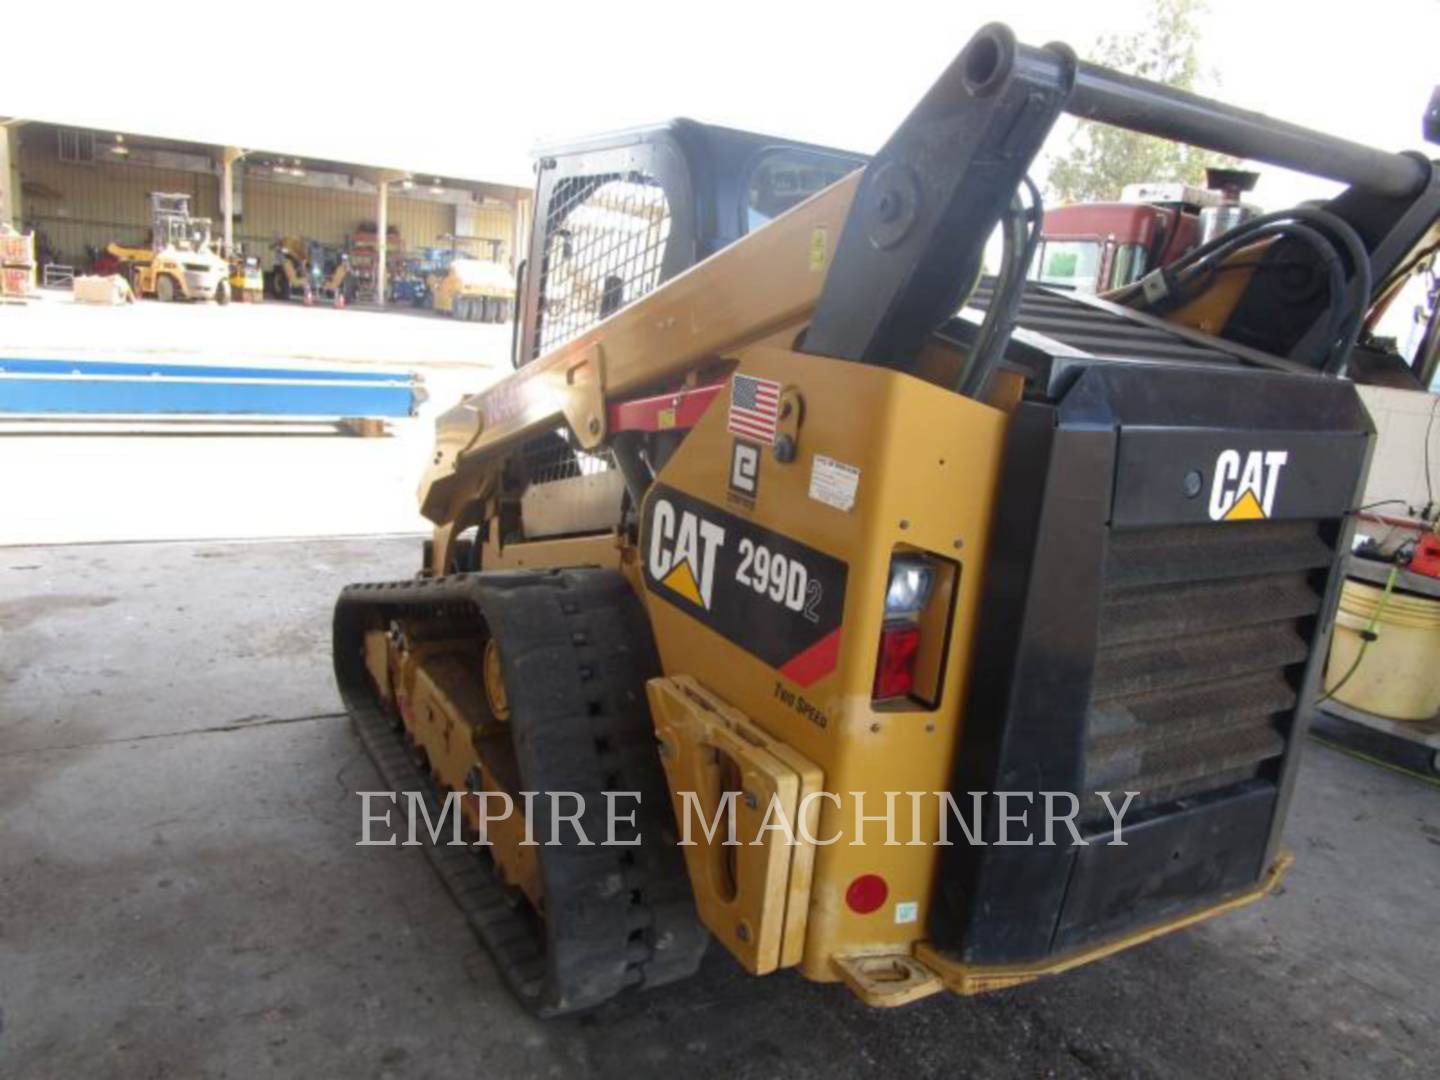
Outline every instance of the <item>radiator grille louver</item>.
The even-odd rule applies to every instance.
[[[1236,358],[1218,348],[1192,343],[1161,327],[1148,326],[1127,318],[1124,314],[1094,306],[1086,296],[1054,290],[1029,281],[1021,298],[1017,324],[1025,330],[1040,334],[1094,356],[1150,359],[1238,366]],[[994,278],[983,278],[965,305],[985,312],[993,298]]]
[[[1110,537],[1085,749],[1086,791],[1139,791],[1133,809],[1225,787],[1257,776],[1264,763],[1283,755],[1302,670],[1308,656],[1332,550],[1318,522],[1257,522],[1116,531]],[[1082,805],[1084,816],[1103,815],[1103,806],[1093,794]]]

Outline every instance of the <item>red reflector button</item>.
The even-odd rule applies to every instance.
[[[881,876],[873,874],[863,874],[854,879],[847,888],[845,898],[848,908],[859,914],[869,914],[880,908],[886,901],[888,894],[888,885]]]
[[[882,700],[904,696],[910,693],[914,685],[914,664],[920,641],[919,627],[911,623],[891,623],[882,628],[879,652],[873,690],[873,699]]]

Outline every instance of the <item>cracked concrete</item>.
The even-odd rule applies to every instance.
[[[409,575],[417,561],[417,540],[384,538],[253,544],[176,544],[0,549],[0,1076],[240,1077],[275,1076],[723,1077],[1036,1076],[1080,1077],[1431,1076],[1440,1043],[1440,990],[1433,944],[1440,879],[1440,789],[1309,745],[1287,835],[1298,863],[1276,898],[1054,980],[971,1000],[940,997],[891,1013],[868,1011],[839,987],[810,984],[790,972],[753,980],[717,949],[694,981],[577,1018],[540,1024],[515,1007],[418,851],[357,847],[360,791],[378,780],[339,711],[328,660],[329,607],[343,582]]]

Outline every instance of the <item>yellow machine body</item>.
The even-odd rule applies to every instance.
[[[275,260],[272,271],[272,290],[278,299],[304,298],[337,300],[343,297],[349,272],[348,260],[344,258],[337,259],[330,272],[322,279],[313,272],[324,269],[312,261],[312,245],[300,237],[288,236],[280,239],[273,246]]]
[[[647,604],[666,673],[687,675],[717,692],[766,732],[816,765],[841,803],[822,802],[817,840],[841,839],[818,849],[803,971],[813,978],[835,978],[830,958],[854,948],[905,952],[922,935],[938,835],[936,793],[947,789],[969,653],[1006,414],[914,378],[863,365],[822,361],[761,345],[741,352],[738,372],[778,381],[801,402],[796,461],[762,460],[755,506],[746,516],[756,527],[827,554],[846,566],[843,620],[830,669],[818,677],[787,678],[668,601],[664,585],[646,591]],[[942,631],[931,639],[945,644],[946,655],[937,658],[933,708],[873,706],[871,693],[891,558],[898,547],[930,555],[952,565],[951,590],[939,590],[931,603],[953,613],[948,644]],[[703,419],[658,477],[654,500],[669,488],[718,510],[726,510],[731,446],[723,408],[715,408]],[[858,470],[854,507],[846,511],[820,502],[809,495],[816,455]],[[883,814],[883,792],[919,792],[919,834],[913,833],[909,806],[898,817],[894,846],[887,846],[886,824],[875,821],[856,834],[856,793],[869,793],[868,815]],[[891,893],[881,910],[862,916],[847,909],[842,895],[849,882],[866,873],[882,876]],[[738,926],[709,926],[724,942]]]
[[[236,299],[246,302],[262,302],[264,295],[264,283],[263,274],[256,259],[252,258],[237,257],[231,260],[229,278],[232,294]]]
[[[453,259],[443,274],[430,275],[433,309],[464,321],[508,322],[509,311],[515,297],[515,282],[509,272],[497,262],[461,257]]]
[[[150,249],[132,248],[113,243],[106,247],[110,254],[129,265],[132,288],[140,295],[157,296],[165,287],[160,281],[166,278],[174,299],[193,300],[215,299],[222,283],[228,283],[230,274],[227,262],[207,249],[202,251],[184,251],[169,247],[156,251]]]
[[[110,243],[107,252],[121,261],[137,295],[150,295],[169,300],[217,300],[224,304],[230,299],[229,266],[213,249],[210,239],[210,219],[192,217],[189,211],[190,195],[181,193],[150,192],[152,212],[151,246],[143,248]]]

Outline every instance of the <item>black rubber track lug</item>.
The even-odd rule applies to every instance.
[[[515,898],[484,848],[433,847],[422,834],[432,864],[519,1000],[543,1017],[595,1007],[627,988],[659,986],[694,974],[709,939],[696,917],[683,857],[674,844],[673,815],[646,702],[645,681],[659,672],[652,636],[638,599],[617,571],[586,569],[488,572],[345,588],[336,605],[333,625],[335,678],[361,740],[391,790],[422,792],[433,820],[441,807],[436,785],[406,751],[403,730],[377,696],[364,662],[364,634],[399,620],[444,632],[493,635],[499,646],[510,707],[515,759],[525,791],[574,791],[586,797],[581,826],[597,847],[580,846],[571,828],[559,829],[560,845],[548,846],[552,822],[548,799],[536,799],[533,827],[546,905],[543,920]],[[605,790],[640,792],[636,818],[641,844],[621,847],[597,846],[606,834]],[[626,799],[619,808],[627,814],[635,800]]]

